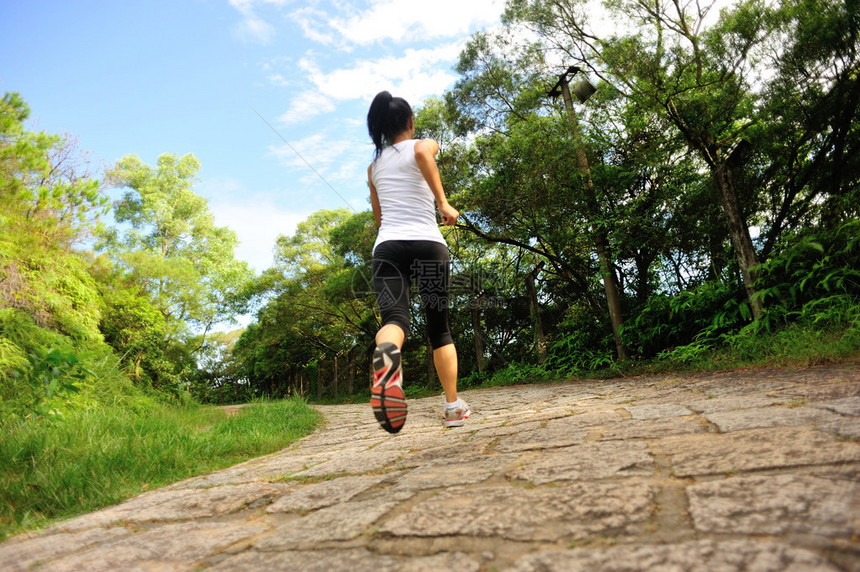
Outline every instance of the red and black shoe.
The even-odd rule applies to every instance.
[[[375,349],[373,359],[374,378],[370,403],[376,418],[382,428],[391,433],[398,433],[405,423],[407,412],[406,400],[402,387],[401,353],[395,344],[383,343]]]

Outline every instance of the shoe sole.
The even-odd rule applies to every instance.
[[[375,349],[373,359],[373,366],[375,379],[372,387],[370,403],[375,416],[381,427],[390,433],[398,433],[406,422],[407,408],[405,395],[402,389],[402,381],[400,377],[401,356],[400,351],[395,345],[386,343]]]

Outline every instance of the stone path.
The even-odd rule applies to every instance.
[[[832,571],[860,569],[860,367],[844,366],[790,371],[757,371],[521,386],[463,392],[475,411],[465,428],[442,429],[440,398],[411,400],[406,428],[393,437],[380,430],[367,405],[321,406],[327,426],[284,451],[138,496],[119,505],[75,519],[36,535],[16,537],[0,545],[0,570],[154,570],[467,571],[606,570]]]

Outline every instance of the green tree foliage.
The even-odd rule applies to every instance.
[[[243,403],[249,401],[255,397],[253,388],[243,373],[238,353],[234,351],[237,341],[244,332],[244,328],[228,332],[214,332],[207,337],[198,358],[199,369],[193,379],[191,387],[192,395],[202,403]]]
[[[233,258],[237,239],[234,232],[224,227],[217,227],[205,199],[191,190],[200,164],[193,155],[178,156],[163,153],[154,167],[145,164],[136,156],[126,156],[106,175],[113,184],[128,189],[114,207],[114,217],[119,225],[102,233],[102,246],[115,264],[103,271],[104,296],[109,306],[102,323],[108,342],[122,355],[132,377],[145,385],[177,395],[191,383],[197,369],[196,355],[206,344],[206,335],[215,324],[230,321],[244,310],[253,275],[246,263]]]
[[[259,282],[259,294],[270,298],[257,314],[257,324],[252,324],[236,343],[235,352],[243,365],[243,373],[257,394],[279,395],[310,390],[312,383],[318,395],[334,393],[354,382],[355,363],[378,326],[373,313],[368,267],[374,232],[368,212],[352,215],[344,209],[334,211],[321,210],[299,225],[295,235],[278,237],[275,249],[275,266],[264,273]]]
[[[179,387],[182,381],[175,363],[170,358],[168,328],[165,318],[158,309],[144,296],[138,294],[131,290],[102,287],[105,306],[100,326],[107,343],[119,352],[127,366],[127,372],[131,379],[142,386],[169,387]]]
[[[856,3],[791,1],[772,5],[753,0],[736,3],[716,15],[714,6],[622,0],[603,3],[620,21],[642,22],[600,38],[590,31],[587,17],[599,3],[585,0],[508,0],[502,30],[474,35],[464,48],[457,69],[462,76],[453,90],[416,111],[416,137],[433,137],[442,144],[438,160],[444,186],[463,215],[459,226],[446,232],[453,263],[451,319],[465,383],[510,383],[542,378],[544,370],[578,374],[616,366],[602,280],[608,267],[616,277],[625,323],[620,336],[637,357],[689,363],[719,346],[744,348],[744,340],[798,326],[837,328],[849,348],[857,339],[856,243],[857,185],[857,14]],[[361,312],[341,295],[349,270],[368,271],[374,230],[369,212],[333,221],[330,213],[316,213],[313,226],[279,242],[282,268],[267,279],[282,292],[263,309],[235,347],[272,388],[302,371],[318,379],[333,375],[330,356],[373,336],[372,296],[365,297]],[[573,132],[565,108],[546,94],[558,75],[571,64],[579,65],[599,87],[596,95],[576,109],[582,137]],[[418,307],[405,350],[409,378],[432,388],[433,372],[422,373],[423,325]],[[590,172],[584,172],[576,153],[584,149]]]
[[[99,192],[98,182],[75,170],[76,150],[69,141],[40,132],[36,133],[25,131],[23,124],[30,110],[16,93],[7,93],[0,102],[0,234],[0,257],[3,274],[0,280],[0,302],[5,306],[26,312],[38,325],[52,328],[76,338],[98,341],[99,302],[92,279],[87,275],[85,262],[71,248],[92,230],[91,217],[104,212],[107,201]]]
[[[127,223],[131,228],[124,232],[115,229],[106,235],[105,245],[131,280],[151,294],[153,302],[164,316],[172,337],[177,339],[187,335],[190,327],[209,331],[214,324],[231,318],[244,309],[244,295],[252,274],[245,262],[235,260],[234,255],[237,239],[234,232],[224,227],[217,227],[205,199],[193,192],[192,187],[200,164],[193,155],[178,156],[170,154],[162,154],[155,168],[145,164],[137,156],[126,156],[106,175],[113,183],[129,189],[115,205],[114,219],[120,224]]]
[[[98,217],[106,211],[108,201],[100,192],[99,183],[88,174],[86,159],[70,140],[40,132],[30,132],[23,126],[30,110],[17,93],[6,93],[0,101],[0,417],[4,423],[24,417],[60,413],[65,409],[97,402],[109,392],[114,400],[128,391],[128,381],[116,372],[116,359],[104,343],[100,325],[104,305],[96,281],[90,272],[90,259],[79,249],[97,228]]]
[[[747,189],[738,190],[731,156],[754,119],[755,101],[751,88],[754,81],[754,49],[770,32],[767,10],[756,0],[739,4],[733,13],[724,13],[718,26],[707,27],[705,21],[713,5],[685,5],[634,0],[620,0],[606,3],[618,19],[642,23],[635,30],[609,38],[595,38],[588,30],[588,3],[576,0],[549,3],[538,0],[516,0],[509,3],[506,17],[509,23],[521,23],[538,33],[545,43],[574,61],[589,66],[644,110],[657,112],[668,120],[710,171],[718,200],[722,208],[753,311],[758,317],[763,309],[754,287],[756,267],[759,261],[750,235],[741,195],[750,194]]]
[[[821,222],[832,230],[847,220],[859,218],[860,212],[857,117],[860,103],[860,61],[858,57],[858,37],[860,33],[860,10],[857,3],[836,1],[816,2],[784,1],[778,14],[779,32],[774,41],[782,49],[772,49],[767,60],[776,73],[765,88],[759,122],[750,131],[751,153],[743,174],[761,189],[765,210],[763,255],[768,256],[787,231]]]

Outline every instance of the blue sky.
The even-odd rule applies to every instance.
[[[366,168],[372,153],[364,121],[371,98],[384,88],[418,106],[427,97],[440,95],[458,79],[452,69],[463,43],[472,32],[496,25],[503,7],[503,0],[300,0],[202,0],[90,1],[0,0],[0,92],[19,91],[32,110],[29,127],[77,138],[79,148],[90,153],[95,166],[108,166],[130,153],[153,165],[161,153],[194,154],[202,163],[195,191],[206,197],[219,225],[234,229],[242,243],[236,253],[259,272],[269,266],[276,236],[293,232],[296,224],[318,209],[347,206],[259,117],[258,112],[357,210],[367,209]]]

